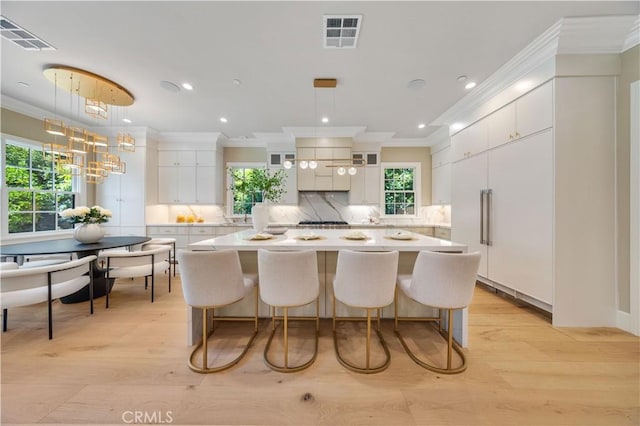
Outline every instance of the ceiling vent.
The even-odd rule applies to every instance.
[[[2,37],[16,44],[26,50],[33,50],[37,51],[42,50],[57,50],[53,46],[41,39],[22,28],[5,17],[0,15],[0,30]]]
[[[356,48],[359,34],[362,20],[362,15],[323,15],[323,48]]]

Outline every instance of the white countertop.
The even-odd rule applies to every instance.
[[[397,224],[381,223],[377,224],[369,223],[349,223],[352,229],[357,228],[417,228],[428,227],[449,229],[452,227],[448,224]],[[190,223],[184,222],[180,223],[174,222],[172,223],[150,223],[145,226],[203,226],[226,227],[252,227],[251,222],[227,222],[229,223],[213,222]],[[270,227],[296,227],[298,224],[281,223],[270,223]]]
[[[311,249],[323,251],[336,251],[340,249],[349,249],[363,251],[388,251],[392,250],[405,251],[423,251],[466,252],[468,246],[453,242],[406,231],[401,231],[411,235],[412,239],[408,240],[399,240],[389,237],[399,229],[387,228],[383,229],[365,229],[361,231],[368,237],[364,240],[351,240],[343,237],[355,230],[345,229],[289,229],[284,235],[275,235],[267,240],[252,240],[251,237],[256,233],[250,229],[190,244],[188,248],[192,250],[214,250],[233,249],[241,251],[254,251],[260,248],[265,248],[271,250],[296,250]],[[297,237],[308,235],[312,233],[321,237],[311,240],[302,240]]]

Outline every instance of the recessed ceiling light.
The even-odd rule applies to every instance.
[[[189,90],[189,91],[193,90],[193,86],[190,84],[185,82],[185,83],[182,84],[182,86],[185,90]]]
[[[329,118],[327,117],[322,117],[321,121],[324,123],[328,123],[329,122]]]
[[[462,82],[466,80],[467,78],[467,76],[465,75],[459,75],[461,76],[457,77],[457,81]]]
[[[242,84],[241,80],[237,79],[233,79],[233,84],[238,86]]]
[[[228,121],[227,118],[223,117],[220,117],[220,122],[224,123],[228,123],[226,122]]]
[[[422,79],[414,79],[408,83],[408,88],[413,89],[419,89],[425,86],[426,85],[426,81]]]
[[[470,82],[465,85],[465,89],[471,89],[475,87],[476,85],[476,83],[472,81]]]
[[[464,124],[459,122],[458,122],[451,124],[450,129],[450,130],[456,132],[454,131],[462,130],[460,129],[464,128]]]
[[[420,123],[418,126],[419,129],[421,129],[425,128],[426,125],[424,123]]]
[[[180,91],[180,87],[173,83],[168,81],[161,81],[160,84],[160,86],[166,90],[170,91],[175,93]]]
[[[129,123],[133,123],[131,122],[133,121],[127,118],[123,118],[122,121],[129,124]]]
[[[18,82],[18,84],[24,87],[30,87],[30,84],[29,84],[25,82],[22,81]]]

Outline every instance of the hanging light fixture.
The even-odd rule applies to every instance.
[[[58,85],[57,81],[57,73],[53,73],[54,89],[54,119],[46,118],[44,120],[44,128],[45,132],[55,136],[65,136],[67,131],[66,126],[63,121],[58,119],[57,114],[57,89]]]
[[[119,156],[109,152],[109,139],[102,135],[77,126],[66,126],[57,116],[57,91],[58,85],[71,93],[70,102],[71,116],[72,114],[73,94],[78,95],[77,110],[80,111],[80,97],[85,97],[85,112],[92,117],[103,119],[108,119],[108,105],[123,106],[133,105],[134,100],[133,95],[127,90],[113,81],[87,71],[68,66],[56,65],[44,69],[44,76],[54,83],[54,108],[56,113],[54,119],[45,119],[45,130],[54,136],[67,136],[67,146],[43,146],[43,151],[66,170],[76,175],[83,175],[88,183],[102,183],[109,173],[121,174],[126,172],[126,165]],[[117,145],[118,150],[131,152],[135,151],[135,139],[126,132],[119,132],[116,137],[114,149]]]

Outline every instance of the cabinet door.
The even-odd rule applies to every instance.
[[[144,150],[139,150],[132,153],[121,153],[121,159],[127,163],[127,170],[125,174],[120,175],[120,189],[121,213],[122,217],[120,226],[132,228],[129,232],[133,232],[133,228],[145,226],[145,171],[146,155]],[[125,229],[123,229],[123,236],[125,233]]]
[[[196,151],[196,166],[207,166],[216,167],[216,151]]]
[[[177,196],[177,201],[182,204],[189,203],[196,203],[196,165],[185,167],[181,166],[177,168],[178,191]]]
[[[330,173],[332,177],[333,183],[332,190],[347,191],[350,189],[351,178],[347,172],[345,175],[338,175],[334,166],[330,168]],[[351,159],[351,148],[332,148],[332,159],[344,159],[348,160]],[[361,169],[357,172],[360,173]]]
[[[201,204],[215,204],[216,202],[217,193],[216,188],[219,183],[216,179],[216,167],[208,166],[197,166],[196,171],[196,203]]]
[[[432,169],[432,204],[451,204],[451,169],[452,165],[449,163],[436,168]]]
[[[553,114],[553,89],[552,82],[549,82],[528,93],[517,101],[517,129],[518,137],[523,137],[548,128],[552,126]]]
[[[365,178],[365,187],[364,198],[366,204],[375,205],[380,205],[380,200],[381,168],[377,166],[368,166],[360,169],[364,172]]]
[[[171,204],[179,202],[178,199],[178,166],[160,166],[158,169],[158,202],[161,204]]]
[[[298,160],[296,161],[297,171],[297,186],[298,190],[303,191],[315,190],[315,170],[309,169],[310,168],[303,169],[299,167],[299,163],[300,159],[307,160],[315,158],[315,148],[297,148],[297,156]]]
[[[122,219],[122,214],[120,208],[121,204],[120,199],[121,199],[120,182],[123,175],[111,175],[106,178],[102,184],[96,187],[96,203],[104,208],[111,210],[113,215],[107,224],[102,226],[119,227]],[[132,166],[127,164],[128,168]]]
[[[453,155],[451,161],[457,161],[469,157],[486,150],[488,146],[488,134],[486,120],[481,120],[464,129],[451,137],[451,142],[453,149]]]
[[[489,115],[484,121],[487,122],[489,146],[491,148],[504,144],[516,138],[516,103],[511,103]]]
[[[451,149],[452,148],[448,147],[432,154],[432,168],[434,168],[442,166],[442,165],[450,163],[450,159]]]
[[[480,228],[481,224],[480,217],[480,191],[487,188],[487,153],[457,162],[452,165],[452,204],[451,211],[452,221],[451,225],[452,231],[452,240],[468,246],[468,252],[474,252],[479,251],[482,255],[479,271],[480,276],[487,277],[487,246],[480,243]]]
[[[167,166],[176,166],[178,161],[177,158],[177,152],[172,150],[166,151],[167,150],[158,151],[158,165],[162,167]]]
[[[350,177],[349,203],[353,205],[357,205],[366,204],[365,186],[365,182],[366,174],[362,172],[364,172],[364,168],[359,168],[359,173]]]
[[[489,248],[488,265],[488,273],[491,280],[498,282],[544,302],[552,304],[552,243],[553,191],[552,184],[553,168],[552,145],[552,132],[549,130],[504,146],[489,153],[489,186],[492,190],[491,217],[491,238],[493,245]]]
[[[182,166],[196,166],[197,162],[197,158],[196,151],[176,151],[177,157],[177,165]]]
[[[329,160],[333,158],[333,148],[315,148],[315,152],[313,157],[318,161],[318,166],[315,171],[315,176],[332,176],[333,168],[327,166],[331,163],[328,161],[319,161],[322,160]]]

